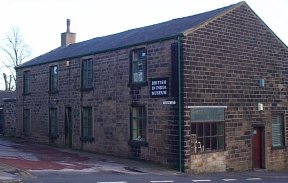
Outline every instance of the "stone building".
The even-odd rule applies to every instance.
[[[0,134],[8,136],[15,136],[16,134],[16,105],[15,107],[16,101],[16,92],[14,91],[8,91],[0,90]]]
[[[17,67],[17,135],[32,141],[52,145],[89,151],[154,162],[189,172],[201,172],[249,170],[255,168],[274,170],[287,168],[287,135],[286,112],[288,108],[287,94],[288,58],[288,50],[286,46],[253,11],[244,1],[240,3],[196,15],[173,20],[102,37],[98,37],[84,42],[75,43],[76,34],[70,32],[70,21],[67,21],[67,31],[62,34],[62,46]]]

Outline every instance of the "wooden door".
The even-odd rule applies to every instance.
[[[263,144],[263,128],[257,127],[253,129],[252,146],[253,147],[252,154],[253,168],[259,169],[264,168],[263,165],[264,154],[263,149],[264,151]]]

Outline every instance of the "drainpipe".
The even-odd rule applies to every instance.
[[[179,133],[179,171],[182,172],[183,172],[182,165],[182,110],[181,89],[181,43],[180,34],[177,39],[177,43],[178,61],[178,115]]]

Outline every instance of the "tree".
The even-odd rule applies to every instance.
[[[5,68],[9,71],[8,75],[4,73],[3,74],[5,82],[5,90],[13,90],[16,82],[16,75],[15,68],[24,62],[29,58],[31,54],[31,50],[29,46],[25,43],[23,38],[20,32],[18,27],[12,27],[11,29],[6,35],[5,39],[3,40],[3,44],[0,45],[0,50],[2,51],[3,55],[3,56],[2,60],[0,60],[4,67]],[[12,82],[13,80],[14,84],[10,82]]]

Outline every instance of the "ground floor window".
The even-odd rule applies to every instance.
[[[93,130],[92,119],[92,107],[83,107],[82,110],[82,123],[81,128],[82,138],[90,138],[93,136],[93,132],[92,128]]]
[[[144,106],[132,106],[131,109],[131,126],[130,124],[131,130],[131,140],[146,141],[146,111]]]
[[[30,109],[24,109],[23,112],[23,132],[25,135],[29,135],[31,132],[31,122],[30,113]]]
[[[194,153],[199,152],[203,152],[217,150],[223,150],[224,148],[224,122],[197,122],[191,124],[191,139],[192,147],[191,145],[192,150]]]
[[[285,145],[284,142],[284,115],[273,115],[272,118],[272,147],[280,147]]]
[[[49,111],[49,135],[57,135],[58,133],[58,125],[57,112],[57,108],[50,108]]]

